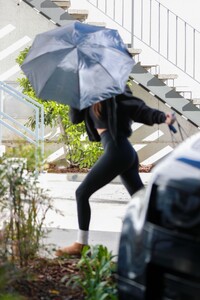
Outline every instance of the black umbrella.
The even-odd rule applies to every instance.
[[[67,104],[78,109],[83,109],[96,102],[98,102],[118,94],[123,93],[129,75],[135,62],[130,55],[117,30],[109,29],[97,26],[93,26],[76,21],[68,25],[51,30],[37,35],[25,60],[21,67],[23,71],[28,78],[38,97],[47,100],[54,100],[60,103]]]

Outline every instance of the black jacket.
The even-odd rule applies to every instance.
[[[132,132],[131,125],[133,121],[141,123],[148,125],[159,124],[164,123],[166,119],[165,113],[159,110],[151,108],[145,104],[143,100],[133,96],[131,91],[127,85],[126,91],[122,94],[116,96],[112,98],[105,100],[107,106],[108,124],[109,130],[114,140],[118,134],[122,134],[128,137],[130,136]],[[80,111],[71,107],[69,112],[70,119],[73,124],[77,124],[83,121],[85,122],[86,130],[90,141],[100,141],[100,136],[95,128],[92,120],[89,113],[89,108]]]

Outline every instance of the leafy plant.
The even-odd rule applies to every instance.
[[[37,101],[44,106],[44,119],[45,125],[52,126],[60,126],[62,134],[59,141],[64,143],[66,148],[66,159],[70,167],[71,166],[76,166],[82,168],[90,168],[102,153],[103,149],[100,143],[91,143],[88,138],[86,134],[85,126],[83,122],[77,125],[72,124],[69,119],[69,106],[58,103],[54,101],[46,101],[38,98],[27,77],[23,77],[18,79],[18,81],[23,90],[21,91],[25,94]],[[19,55],[16,59],[16,62],[20,65],[22,64],[25,58],[28,53],[30,48],[26,48],[21,51]],[[31,116],[28,121],[26,125],[31,127],[33,130],[35,127],[35,119]]]
[[[8,158],[12,158],[14,157],[19,158],[23,158],[26,162],[26,167],[28,171],[33,171],[33,173],[36,169],[41,169],[43,165],[43,157],[40,148],[36,149],[35,145],[33,145],[29,143],[24,143],[24,142],[18,144],[18,147],[13,147],[7,148],[6,153],[6,157]]]
[[[1,228],[0,254],[5,259],[11,259],[13,262],[18,261],[21,267],[26,265],[30,259],[35,257],[41,247],[41,239],[45,236],[47,232],[43,227],[46,215],[49,210],[54,210],[52,200],[38,184],[37,177],[32,171],[27,171],[26,164],[26,160],[17,158],[11,158],[3,157],[0,167],[0,196]]]
[[[15,293],[12,289],[12,285],[15,280],[19,279],[21,275],[14,265],[8,262],[1,262],[0,267],[0,300],[23,300],[22,297]]]
[[[108,250],[105,246],[101,245],[97,245],[93,247],[92,246],[89,250],[88,247],[84,247],[81,258],[78,264],[78,267],[80,271],[80,275],[75,275],[66,283],[69,285],[73,283],[75,287],[77,285],[84,290],[86,296],[85,300],[117,300],[117,292],[116,283],[113,277],[115,271],[116,265],[113,261],[114,256]],[[64,276],[63,281],[67,280]]]

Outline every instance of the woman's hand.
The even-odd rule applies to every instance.
[[[174,113],[168,113],[166,114],[166,118],[165,122],[167,125],[171,125],[175,122],[176,118]]]

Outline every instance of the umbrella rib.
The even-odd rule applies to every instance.
[[[42,87],[41,86],[41,90],[44,88],[47,83],[49,79],[53,74],[54,70],[55,72],[55,67],[50,73],[49,71],[49,75],[46,79]],[[31,61],[33,62],[39,58],[40,57],[41,59],[41,57],[46,55],[48,53],[53,53],[53,52],[49,51],[47,52],[46,52],[40,55],[41,56],[34,57]],[[58,53],[63,51],[67,49],[60,49],[56,51],[55,50],[54,54],[55,52]],[[69,50],[68,54],[74,50],[75,48],[74,46],[73,48]],[[57,65],[56,66],[57,68]]]
[[[104,70],[105,70],[107,74],[110,74],[108,75],[114,79],[108,70],[109,69],[107,69],[98,61],[94,59],[95,62],[100,64]],[[83,54],[89,57],[88,53],[86,53],[79,48],[79,51],[85,53]],[[126,57],[128,55],[124,54],[126,53],[120,52],[120,55],[122,55]],[[116,50],[118,49],[112,48],[112,51],[115,51],[117,53],[120,51]],[[105,46],[104,46],[99,46],[97,47],[106,48]],[[128,50],[127,53],[129,54]]]
[[[116,30],[106,30],[104,34],[105,29],[87,25],[80,22],[73,22],[68,25],[40,34],[38,38],[36,37],[32,46],[32,51],[29,52],[27,57],[21,67],[25,74],[30,80],[31,84],[35,90],[36,94],[44,99],[53,99],[60,103],[67,103],[79,109],[78,103],[80,99],[91,101],[97,93],[99,98],[108,95],[118,94],[122,90],[125,83],[134,64],[134,59],[131,59],[131,55]],[[102,86],[98,85],[99,79],[102,79]],[[81,110],[87,105],[83,103]]]

